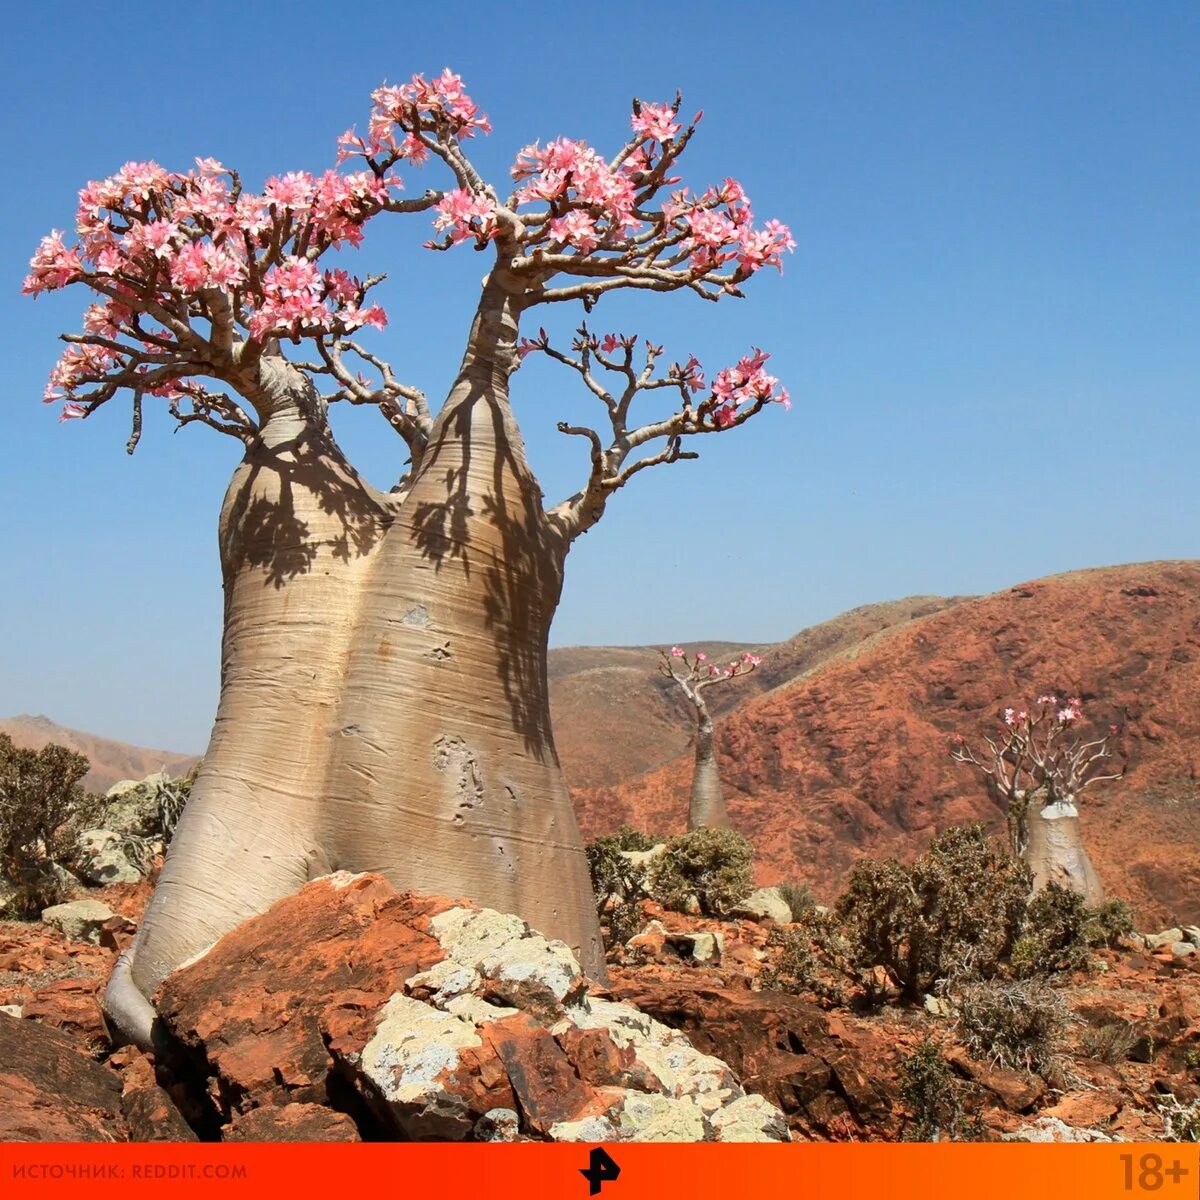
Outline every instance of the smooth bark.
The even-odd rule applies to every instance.
[[[402,493],[382,495],[361,480],[337,449],[311,387],[298,373],[269,368],[271,388],[261,396],[262,432],[235,473],[222,510],[220,536],[226,602],[220,703],[210,744],[131,954],[123,956],[106,996],[106,1011],[129,1038],[147,1045],[154,1014],[148,1000],[166,975],[240,923],[312,879],[333,870],[380,871],[398,886],[468,899],[525,917],[537,930],[571,944],[589,975],[606,977],[586,861],[550,729],[546,664],[547,633],[560,595],[567,541],[547,518],[508,405],[507,379],[515,365],[516,302],[500,287],[487,287],[458,378]]]
[[[724,801],[715,751],[713,723],[704,702],[697,697],[696,704],[697,723],[693,780],[688,815],[688,830],[704,827],[729,828],[730,823]]]

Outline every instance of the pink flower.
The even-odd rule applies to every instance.
[[[639,112],[635,112],[631,119],[632,128],[636,133],[665,143],[676,135],[681,127],[675,120],[675,114],[669,105],[641,104]]]
[[[31,272],[25,279],[22,290],[26,294],[36,295],[43,291],[58,289],[75,280],[82,272],[82,263],[77,252],[64,246],[62,231],[54,230],[43,239],[30,262]]]
[[[208,283],[208,265],[206,261],[203,246],[195,242],[189,242],[170,260],[170,270],[171,280],[174,286],[185,292],[198,292]]]
[[[697,662],[703,662],[707,660],[707,655],[703,652],[698,652],[695,657]]]
[[[679,646],[673,646],[670,652],[671,656],[678,658],[684,656],[684,650]]]
[[[438,230],[449,230],[452,243],[458,243],[472,237],[482,240],[488,240],[496,236],[499,231],[496,223],[494,202],[487,196],[478,195],[466,189],[459,188],[447,193],[436,207],[439,214],[433,223]]]
[[[575,209],[564,216],[553,220],[549,224],[549,232],[552,239],[572,246],[584,253],[588,253],[598,245],[595,220],[585,212]]]

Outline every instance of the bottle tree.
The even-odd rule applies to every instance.
[[[147,998],[169,971],[309,879],[338,869],[380,871],[399,886],[458,895],[516,914],[574,947],[586,971],[603,978],[603,958],[584,854],[552,739],[547,700],[546,641],[571,543],[599,519],[611,494],[644,469],[689,458],[695,436],[730,431],[786,397],[757,352],[707,383],[696,359],[666,365],[661,347],[629,337],[583,335],[570,361],[597,402],[600,424],[559,426],[588,444],[591,467],[579,491],[548,507],[528,465],[508,388],[524,352],[553,350],[544,332],[522,340],[521,328],[537,311],[578,304],[589,311],[610,291],[686,292],[711,302],[742,294],[742,284],[795,246],[782,223],[755,224],[745,191],[732,179],[696,192],[672,174],[697,128],[680,120],[680,104],[633,103],[631,134],[611,157],[565,136],[518,153],[507,194],[480,177],[465,145],[490,125],[451,72],[375,91],[366,131],[341,136],[336,167],[318,175],[295,170],[250,191],[237,171],[205,158],[183,173],[134,161],[81,191],[73,243],[56,230],[36,250],[25,291],[80,287],[95,296],[52,374],[46,399],[62,403],[62,419],[88,418],[120,393],[131,398],[133,451],[147,403],[163,403],[181,425],[203,424],[245,444],[219,519],[225,603],[220,700],[209,748],[134,946],[119,962],[105,997],[111,1019],[131,1037],[148,1042],[154,1014]],[[368,341],[388,320],[370,293],[382,276],[355,276],[332,262],[343,247],[359,247],[371,220],[424,213],[435,227],[430,250],[475,247],[487,260],[456,379],[438,408]],[[375,407],[398,437],[409,470],[387,494],[363,480],[333,438],[327,412],[336,403]],[[427,164],[438,169],[442,187],[406,194],[400,172]],[[406,321],[420,321],[421,297],[415,287]],[[611,392],[596,381],[598,368],[619,381]]]
[[[1113,739],[1119,735],[1119,726],[1109,725],[1105,735],[1090,737],[1077,732],[1084,719],[1081,699],[1043,693],[1029,709],[1004,708],[999,730],[983,738],[984,750],[975,751],[960,735],[951,745],[951,757],[980,771],[995,799],[1005,807],[1012,853],[1025,859],[1033,875],[1035,891],[1053,881],[1082,895],[1092,906],[1103,899],[1102,884],[1083,843],[1077,801],[1081,793],[1097,783],[1120,778],[1124,771],[1106,771],[1114,756]]]
[[[714,726],[704,694],[707,689],[752,673],[763,660],[749,651],[725,666],[710,662],[705,652],[697,652],[691,657],[681,646],[673,646],[669,651],[659,650],[658,670],[680,688],[688,703],[695,719],[695,744],[693,777],[688,816],[688,830],[704,827],[731,828],[723,796],[714,744]]]

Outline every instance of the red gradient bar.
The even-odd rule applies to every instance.
[[[1168,1143],[1065,1145],[993,1144],[972,1145],[820,1144],[784,1145],[611,1145],[603,1148],[620,1169],[619,1178],[600,1183],[600,1200],[723,1200],[740,1196],[803,1200],[960,1200],[1113,1200],[1148,1197],[1158,1200],[1195,1200],[1200,1194],[1200,1146]],[[348,1187],[385,1198],[434,1197],[455,1200],[481,1193],[489,1200],[587,1200],[590,1147],[573,1145],[342,1145],[14,1144],[0,1144],[0,1198],[62,1197],[115,1200],[209,1197],[231,1200],[344,1195]]]

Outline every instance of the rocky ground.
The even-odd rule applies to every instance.
[[[769,917],[717,920],[670,912],[646,901],[641,932],[612,954],[611,978],[604,988],[582,980],[565,948],[538,937],[516,920],[446,899],[401,896],[377,876],[321,880],[235,932],[167,982],[159,1002],[172,1045],[156,1057],[112,1046],[97,999],[116,954],[133,936],[151,882],[89,890],[90,913],[53,916],[63,928],[40,922],[0,922],[0,1140],[621,1140],[889,1140],[911,1135],[913,1116],[899,1093],[904,1060],[932,1035],[985,1139],[1156,1140],[1165,1136],[1161,1104],[1168,1093],[1185,1105],[1200,1098],[1200,956],[1167,944],[1097,952],[1096,969],[1062,980],[1061,992],[1073,1015],[1063,1050],[1042,1074],[996,1067],[966,1053],[946,1006],[863,1008],[760,988],[777,955],[778,927]],[[1094,1057],[1095,1030],[1123,1030],[1114,1062]]]

